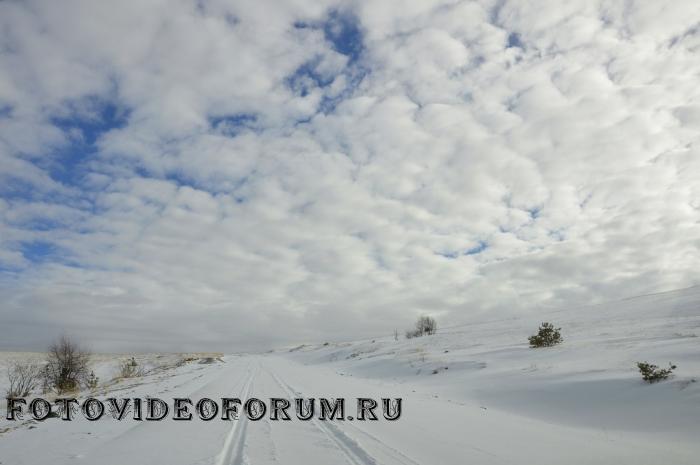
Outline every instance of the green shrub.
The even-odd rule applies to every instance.
[[[549,347],[556,345],[564,341],[560,333],[561,328],[555,328],[553,324],[545,322],[539,327],[538,334],[528,337],[530,347],[534,348]]]
[[[669,362],[669,368],[665,369],[660,368],[656,365],[645,362],[638,362],[637,366],[639,370],[642,375],[643,380],[652,383],[662,380],[667,379],[672,373],[677,367]]]

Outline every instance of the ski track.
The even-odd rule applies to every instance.
[[[146,421],[143,421],[132,424],[134,425],[115,435],[111,440],[113,441],[117,441],[127,436],[132,435],[142,429],[150,427],[153,423]],[[193,390],[189,391],[189,398],[196,397],[198,393],[202,392],[212,384],[216,382],[216,379],[212,379],[201,385],[195,387]],[[187,379],[178,385],[179,387],[187,385],[201,378],[201,375]],[[158,395],[172,390],[173,389],[167,389],[163,391],[158,391]],[[113,395],[117,390],[113,391],[110,391],[109,395]],[[249,365],[246,369],[250,369]],[[2,465],[1,461],[0,465]]]
[[[401,464],[412,465],[421,465],[420,463],[407,456],[394,447],[390,446],[377,437],[368,432],[361,429],[355,425],[348,423],[347,426],[365,436],[376,444],[385,451],[387,451],[396,458],[401,457],[402,461]]]
[[[314,426],[330,439],[344,455],[348,462],[353,465],[382,465],[383,462],[378,461],[376,457],[373,456],[354,439],[349,436],[336,425],[331,422],[321,421],[314,417],[311,421]],[[384,455],[391,457],[392,463],[400,465],[421,465],[421,464],[386,444],[377,437],[363,431],[362,432],[374,441],[381,448]],[[281,379],[275,374],[268,369],[265,369],[271,378],[286,392],[290,399],[297,397],[303,397],[302,393]],[[360,431],[358,427],[354,427]]]
[[[241,404],[241,411],[239,412],[238,419],[233,421],[231,428],[228,433],[222,449],[218,455],[215,464],[218,465],[243,465],[247,463],[245,452],[245,445],[247,433],[247,424],[249,420],[245,414]],[[242,387],[239,397],[244,403],[252,389],[253,384],[259,370],[259,366],[250,370],[247,378]]]
[[[272,426],[270,420],[264,419],[262,423],[263,427],[262,433],[266,439],[269,443],[269,447],[268,449],[270,456],[270,460],[273,462],[278,463],[277,454],[277,448],[275,444],[274,440],[272,436]]]
[[[336,428],[330,428],[330,424],[324,423],[313,417],[311,423],[334,443],[340,452],[342,452],[348,462],[353,465],[378,465],[377,461],[355,441],[350,438]],[[287,394],[292,399],[297,397],[297,391],[283,381],[271,371],[266,370],[275,381]]]

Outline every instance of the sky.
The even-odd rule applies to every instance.
[[[2,0],[0,10],[0,350],[41,350],[59,334],[70,334],[97,351],[257,350],[290,344],[374,337],[404,330],[421,314],[433,315],[440,327],[595,303],[700,284],[700,2],[649,0],[508,1],[318,1],[123,0],[118,2]]]

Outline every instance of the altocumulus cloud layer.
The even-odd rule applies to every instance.
[[[74,333],[98,350],[177,350],[258,348],[290,342],[370,336],[404,328],[420,313],[432,313],[443,325],[696,285],[700,251],[700,4],[692,1],[575,1],[542,3],[526,1],[369,1],[365,2],[277,1],[4,1],[0,10],[0,348],[40,348],[57,332]]]

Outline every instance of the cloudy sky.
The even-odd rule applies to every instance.
[[[685,287],[700,283],[700,2],[659,0],[535,2],[531,1],[252,1],[2,1],[0,10],[0,349],[40,349],[61,331],[76,335],[98,351],[255,349],[299,342],[369,337],[406,329],[419,313],[433,314],[442,326]]]

